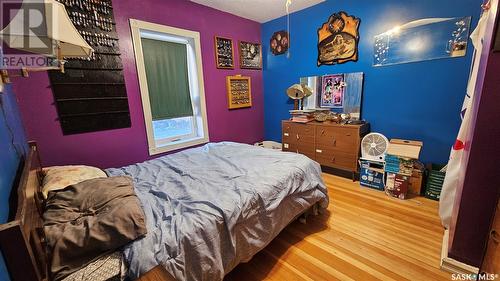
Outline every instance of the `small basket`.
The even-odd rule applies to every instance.
[[[428,170],[428,174],[425,193],[425,197],[435,200],[439,200],[446,173],[439,171],[445,166],[443,165],[432,164]]]

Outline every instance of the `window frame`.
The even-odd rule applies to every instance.
[[[148,145],[149,155],[154,155],[171,151],[203,144],[209,142],[209,136],[205,97],[202,59],[200,37],[199,32],[167,26],[143,21],[134,19],[129,19],[132,36],[132,43],[134,48],[135,60],[137,71],[143,111]],[[162,33],[168,35],[187,38],[191,40],[194,48],[194,52],[196,67],[197,85],[190,80],[190,91],[193,108],[193,127],[197,131],[197,135],[202,134],[204,135],[183,140],[182,136],[165,139],[155,140],[154,135],[153,124],[150,101],[141,40],[141,31],[157,33]],[[199,95],[193,97],[193,91]],[[193,105],[199,102],[199,108]],[[197,89],[192,89],[192,86],[197,86]]]

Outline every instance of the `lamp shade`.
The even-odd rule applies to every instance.
[[[290,98],[295,100],[304,98],[305,94],[301,85],[297,84],[295,84],[288,88],[286,92],[287,94]]]
[[[313,93],[313,89],[310,87],[304,84],[300,85],[302,86],[304,94],[304,97],[308,97],[312,95]]]
[[[88,57],[92,54],[93,50],[87,42],[83,38],[72,23],[65,9],[64,5],[53,0],[39,0],[35,1],[24,1],[18,12],[7,26],[0,32],[0,36],[5,43],[11,48],[50,56],[51,55],[55,56],[57,47],[59,48],[59,56],[69,58]]]

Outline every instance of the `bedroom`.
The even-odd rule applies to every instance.
[[[287,280],[444,280],[485,277],[500,273],[495,218],[499,192],[497,160],[499,130],[494,121],[498,115],[498,53],[500,36],[496,36],[497,1],[466,0],[458,1],[330,1],[249,1],[161,0],[63,1],[60,11],[68,14],[64,32],[44,36],[72,36],[54,41],[71,42],[79,47],[67,52],[64,74],[59,70],[42,71],[41,64],[21,71],[22,59],[34,57],[17,46],[3,43],[0,131],[0,223],[15,222],[26,213],[23,208],[44,214],[46,233],[60,228],[47,222],[63,216],[70,221],[90,220],[95,210],[79,211],[72,217],[59,209],[66,191],[74,202],[87,195],[79,189],[116,186],[115,191],[133,191],[129,217],[144,213],[146,226],[139,221],[130,235],[139,239],[125,243],[116,235],[86,252],[81,249],[69,251],[80,255],[62,263],[64,243],[56,245],[48,238],[51,251],[24,246],[25,253],[13,242],[31,238],[31,230],[41,236],[41,215],[22,220],[23,230],[4,223],[0,229],[1,246],[0,280],[41,280],[44,273],[56,281],[103,256],[130,268],[118,270],[133,279],[141,275],[143,280],[222,280]],[[388,141],[398,139],[421,142],[416,157],[424,166],[420,191],[401,199],[386,195],[387,172],[378,170],[384,183],[381,190],[360,185],[361,172],[374,171],[358,164],[363,137],[369,133],[381,133]],[[58,186],[46,199],[30,169],[85,164],[98,178]],[[440,45],[440,52],[419,56],[394,56],[387,63],[378,61],[377,39],[402,35],[390,47],[404,46],[417,52],[429,46]],[[447,165],[448,188],[438,202],[425,197],[428,164]],[[15,38],[12,10],[20,10],[21,1],[1,0],[3,41]],[[351,94],[358,97],[348,116],[340,106],[321,104],[327,78],[337,79],[332,97],[347,103]],[[448,44],[450,32],[441,37],[435,26],[467,26],[455,47]],[[329,50],[326,41],[347,46],[347,58],[331,61],[320,54]],[[483,18],[482,47],[475,49],[470,35],[477,27],[482,14]],[[461,109],[469,87],[474,94],[468,118],[461,119]],[[169,80],[175,80],[176,91],[186,95],[156,95]],[[264,140],[279,143],[277,150],[252,146]],[[463,154],[460,163],[449,161],[452,145]],[[440,38],[442,45],[427,42],[421,32]],[[324,144],[321,140],[339,131],[347,133]],[[346,29],[347,37],[335,37],[330,29]],[[168,58],[153,53],[166,49],[176,53]],[[123,174],[133,178],[133,182],[110,182],[110,178],[124,179]],[[174,78],[160,66],[173,66],[178,76]],[[51,170],[54,177],[71,175],[71,171]],[[125,246],[124,259],[111,255]],[[36,141],[36,152],[26,141]],[[291,99],[312,92],[305,99]],[[49,182],[48,171],[41,182]],[[51,66],[61,67],[57,59]]]

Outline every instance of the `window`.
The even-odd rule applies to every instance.
[[[198,32],[175,28],[131,19],[130,22],[138,74],[150,155],[156,154],[209,142],[204,91],[200,42],[200,37]]]

